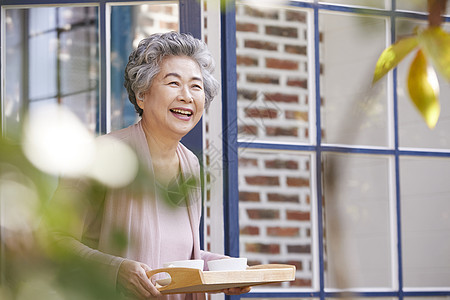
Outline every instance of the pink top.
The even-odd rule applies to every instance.
[[[115,286],[119,267],[125,258],[145,263],[152,269],[160,268],[167,260],[200,259],[208,260],[223,258],[225,256],[200,250],[199,228],[202,206],[200,181],[196,180],[197,184],[188,191],[188,205],[181,205],[174,211],[169,211],[158,194],[154,192],[156,188],[154,181],[149,182],[149,192],[140,195],[129,189],[122,189],[108,190],[103,201],[91,203],[84,220],[84,227],[81,235],[75,239],[66,236],[60,239],[71,246],[80,256],[99,264],[100,268],[104,269],[105,275],[112,285]],[[127,128],[108,134],[126,143],[134,149],[143,165],[153,172],[152,162],[146,138],[142,128],[141,122]],[[193,153],[180,143],[177,148],[177,154],[179,158],[182,176],[186,179],[192,176],[200,179],[200,169],[198,159]],[[113,248],[111,238],[117,228],[126,236],[128,243],[125,249]],[[203,299],[203,294],[188,295],[188,298]],[[177,299],[184,298],[184,295],[174,295]],[[62,188],[80,188],[72,186]]]

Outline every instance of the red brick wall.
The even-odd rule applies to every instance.
[[[264,9],[255,6],[237,5],[236,20],[238,95],[238,117],[239,137],[241,141],[257,141],[301,142],[308,143],[309,139],[308,70],[308,46],[307,13],[299,10],[285,9]],[[241,148],[239,155],[239,211],[240,233],[240,255],[249,259],[249,264],[284,263],[297,265],[296,282],[284,283],[282,287],[312,287],[312,255],[310,185],[310,156],[276,151],[257,151],[250,149]]]

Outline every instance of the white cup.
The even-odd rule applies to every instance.
[[[168,262],[163,264],[164,269],[165,268],[176,267],[193,268],[196,269],[203,270],[204,266],[204,261],[200,259],[197,259],[193,260],[184,260]]]
[[[209,271],[237,271],[246,270],[247,266],[247,258],[226,258],[222,259],[209,261],[207,262],[208,266]]]

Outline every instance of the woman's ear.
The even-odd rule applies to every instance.
[[[144,108],[144,101],[142,100],[137,99],[136,101],[138,106],[143,110]]]

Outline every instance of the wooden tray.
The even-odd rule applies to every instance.
[[[242,271],[202,271],[197,269],[176,267],[156,269],[147,272],[147,276],[150,278],[156,274],[161,273],[168,273],[171,278],[170,283],[166,285],[159,285],[165,280],[160,280],[156,282],[156,286],[162,294],[191,293],[213,292],[228,288],[252,286],[295,280],[295,266],[291,265],[277,264],[267,264],[265,265],[259,265],[250,267]]]

